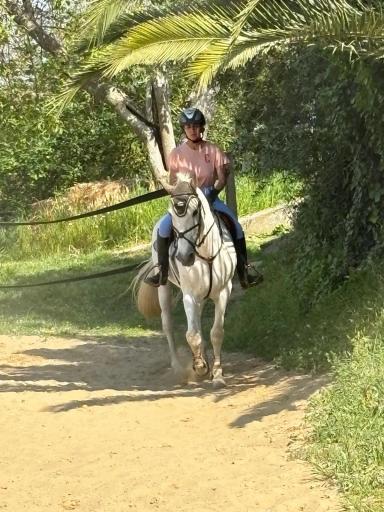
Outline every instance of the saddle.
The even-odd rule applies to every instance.
[[[214,212],[222,223],[224,224],[228,231],[231,237],[233,242],[235,243],[236,239],[236,228],[235,224],[233,220],[230,216],[225,213],[217,211],[214,211]]]

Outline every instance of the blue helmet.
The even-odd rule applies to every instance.
[[[199,109],[195,108],[188,108],[186,109],[185,109],[181,112],[179,122],[180,120],[180,124],[183,128],[186,124],[195,124],[199,125],[204,126],[206,122],[204,115]]]

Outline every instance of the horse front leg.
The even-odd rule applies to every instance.
[[[208,374],[209,370],[208,362],[206,360],[204,343],[201,330],[201,315],[203,306],[203,302],[198,302],[193,295],[186,293],[183,296],[184,309],[186,314],[188,327],[187,326],[186,338],[193,355],[193,369],[198,376],[202,377]]]
[[[171,363],[172,368],[177,375],[184,373],[184,368],[180,362],[177,354],[174,335],[172,318],[171,314],[172,304],[171,287],[169,283],[165,284],[167,285],[163,285],[158,288],[158,292],[159,302],[161,310],[161,315],[162,327],[163,331],[167,338],[170,353]]]
[[[225,386],[221,364],[221,351],[224,335],[224,321],[225,313],[231,290],[230,286],[228,286],[222,290],[219,295],[214,301],[215,305],[215,311],[214,322],[210,332],[210,337],[214,354],[214,358],[212,370],[212,382],[215,387]]]

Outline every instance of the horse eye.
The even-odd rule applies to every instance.
[[[195,216],[198,214],[198,210],[197,209],[193,211],[192,215]]]

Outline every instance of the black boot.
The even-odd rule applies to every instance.
[[[263,275],[259,272],[253,268],[253,273],[249,273],[250,267],[247,262],[247,252],[245,238],[242,238],[235,240],[234,245],[236,253],[237,259],[237,271],[240,283],[243,288],[248,288],[259,284],[264,280]]]
[[[144,282],[154,287],[158,287],[167,283],[169,266],[169,247],[170,237],[161,237],[157,232],[157,246],[158,260],[159,272],[153,276],[149,276],[144,279]]]

